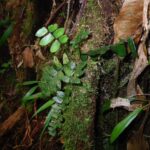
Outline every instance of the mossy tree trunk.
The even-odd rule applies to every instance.
[[[67,109],[64,113],[64,119],[65,121],[62,128],[62,139],[66,150],[89,150],[94,148],[96,142],[95,137],[97,133],[95,123],[100,123],[94,120],[98,118],[96,116],[96,110],[97,104],[96,100],[98,93],[97,88],[99,79],[99,75],[97,67],[97,64],[92,61],[89,61],[87,70],[84,79],[83,77],[84,86],[80,87],[74,86],[72,95],[70,98],[70,102]],[[27,79],[29,74],[35,69],[33,68],[29,71],[24,64],[23,59],[24,51],[34,43],[33,38],[35,30],[35,23],[38,19],[42,20],[40,25],[43,26],[46,21],[45,18],[49,18],[49,12],[52,6],[47,4],[53,3],[51,2],[48,3],[49,0],[42,2],[31,0],[8,0],[5,6],[7,10],[11,15],[11,19],[14,24],[13,28],[13,32],[9,40],[8,45],[10,50],[10,54],[12,58],[12,62],[16,72],[17,79],[21,82]],[[86,3],[86,7],[82,10],[76,20],[73,15],[73,21],[78,20],[76,29],[78,34],[82,29],[85,30],[85,29],[91,31],[92,37],[83,44],[81,48],[83,52],[100,47],[104,43],[106,31],[103,30],[104,26],[104,19],[102,13],[101,5],[100,0],[90,0],[86,1],[82,0]],[[81,1],[74,0],[75,3],[79,5]],[[33,56],[29,57],[32,59],[34,56],[34,51],[32,51]],[[60,15],[58,19],[60,23]],[[57,0],[61,3],[62,1]]]

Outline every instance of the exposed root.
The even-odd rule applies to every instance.
[[[7,134],[7,131],[11,130],[16,124],[16,123],[20,121],[24,115],[26,111],[26,109],[25,108],[21,106],[22,107],[20,107],[15,111],[17,112],[15,112],[7,119],[0,125],[0,137],[3,136],[6,132]]]

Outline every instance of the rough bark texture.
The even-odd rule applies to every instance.
[[[14,24],[13,29],[13,33],[9,39],[8,45],[9,47],[13,65],[16,71],[17,79],[20,81],[22,81],[27,78],[26,77],[25,69],[23,67],[23,58],[22,53],[26,46],[30,44],[30,40],[29,35],[31,35],[31,33],[33,26],[34,22],[34,18],[35,10],[33,6],[33,2],[32,2],[28,0],[8,0],[6,4],[6,9],[11,15],[11,19],[13,20]]]

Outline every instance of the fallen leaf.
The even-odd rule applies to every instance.
[[[126,98],[117,97],[119,98],[115,98],[111,100],[110,108],[111,106],[111,108],[122,107],[127,107],[127,110],[130,106],[130,103],[129,99],[124,99]]]
[[[139,40],[141,36],[142,30],[141,26],[142,27],[143,5],[143,0],[125,0],[119,14],[116,19],[114,25],[114,31],[115,35],[114,39],[114,43],[118,43],[121,39],[125,39],[125,40],[129,37],[134,36],[134,37],[136,44]]]
[[[146,47],[145,44],[141,43],[139,46],[138,51],[138,56],[140,56],[136,59],[134,67],[132,72],[131,75],[128,85],[127,90],[127,96],[129,97],[135,95],[137,95],[137,90],[138,92],[136,82],[137,77],[141,74],[148,65],[147,54],[146,56],[145,51]]]
[[[27,49],[26,47],[22,54],[23,56],[23,62],[25,67],[27,67],[32,68],[34,65],[33,52],[28,46]]]
[[[130,99],[118,97],[119,98],[115,98],[111,100],[110,105],[106,106],[108,107],[106,110],[110,108],[115,109],[113,108],[122,107],[126,110],[131,112],[132,111],[133,111],[138,108],[142,108],[143,105],[142,104],[140,101],[136,101],[131,103],[130,100]],[[138,98],[136,99],[141,99],[138,97],[142,97],[142,98],[145,96],[137,96]]]

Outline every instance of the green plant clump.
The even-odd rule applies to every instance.
[[[68,36],[63,33],[65,32],[64,28],[58,28],[58,25],[56,24],[51,24],[53,25],[49,25],[48,28],[44,27],[40,28],[36,33],[35,36],[39,38],[40,38],[39,45],[45,47],[43,46],[47,46],[51,44],[50,48],[50,52],[53,53],[58,52],[60,49],[61,45],[65,44],[65,42],[66,44],[68,40]]]
[[[87,82],[82,82],[81,78],[84,76],[85,70],[87,64],[88,56],[93,58],[102,56],[110,50],[119,56],[119,57],[124,58],[129,54],[135,57],[136,55],[136,48],[134,42],[132,38],[128,38],[127,41],[122,41],[116,44],[102,47],[82,54],[80,50],[80,46],[88,37],[90,33],[85,30],[81,30],[81,32],[72,40],[68,46],[68,48],[73,48],[73,50],[78,51],[78,56],[82,59],[77,63],[72,59],[68,58],[69,51],[67,54],[63,52],[62,55],[62,60],[54,55],[50,65],[46,65],[42,70],[42,75],[40,81],[32,81],[24,83],[24,85],[34,85],[25,95],[22,100],[24,105],[37,99],[44,99],[47,101],[34,113],[33,117],[38,114],[47,109],[49,109],[45,122],[45,125],[43,129],[42,135],[46,128],[48,129],[48,133],[52,136],[56,136],[59,130],[61,129],[61,134],[64,140],[64,146],[66,150],[75,150],[84,145],[84,149],[89,149],[92,144],[89,139],[90,138],[87,134],[91,124],[92,124],[91,112],[92,108],[91,100],[89,98],[89,94],[91,89],[87,86]],[[64,28],[59,28],[57,24],[53,24],[46,27],[42,27],[36,32],[35,36],[39,38],[39,45],[42,47],[50,46],[50,52],[53,53],[59,52],[62,45],[68,43],[68,38],[65,34]],[[128,123],[128,125],[134,120],[140,111],[134,113],[125,120],[116,126],[112,133],[111,138],[111,142],[114,142],[118,137],[126,128],[125,124]]]
[[[47,99],[47,100],[37,111],[33,116],[34,116],[43,111],[46,109],[51,108],[49,112],[45,121],[45,126],[42,133],[43,133],[46,128],[48,128],[49,134],[54,137],[57,133],[57,129],[60,129],[62,124],[63,118],[62,114],[65,109],[67,104],[68,104],[68,98],[70,95],[70,89],[67,88],[68,85],[80,85],[81,83],[80,77],[83,76],[84,72],[84,68],[86,67],[86,62],[82,62],[78,64],[74,62],[69,60],[68,56],[64,52],[63,57],[63,63],[60,62],[58,58],[54,55],[53,64],[51,65],[46,65],[42,70],[42,76],[40,80],[41,81],[33,81],[25,83],[24,84],[24,85],[35,84],[26,94],[23,98],[22,100],[24,105],[25,105],[30,102],[32,102],[36,99]],[[38,89],[41,91],[37,92],[37,90]]]

